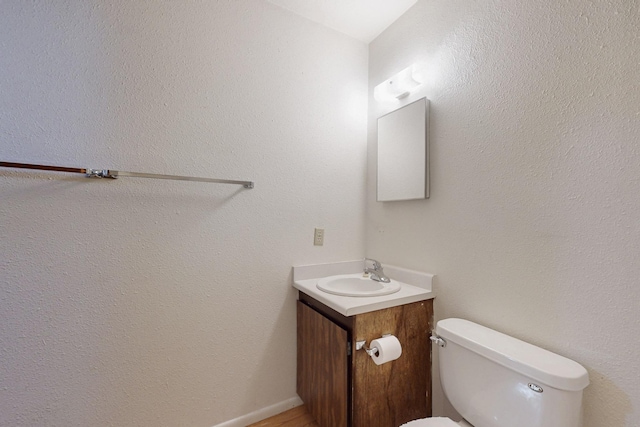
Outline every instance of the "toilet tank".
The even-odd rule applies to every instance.
[[[447,342],[444,347],[438,347],[439,355],[440,378],[446,396],[457,411],[475,427],[580,427],[582,423],[582,391],[589,383],[587,371],[577,362],[504,334],[466,320],[451,318],[437,322],[436,333]]]

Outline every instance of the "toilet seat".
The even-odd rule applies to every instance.
[[[469,424],[460,424],[455,422],[449,418],[441,417],[435,417],[431,418],[427,418],[411,421],[407,423],[402,425],[401,427],[460,427]]]

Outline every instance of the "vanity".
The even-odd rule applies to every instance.
[[[294,287],[300,292],[297,304],[297,392],[320,427],[354,427],[397,426],[414,419],[431,416],[431,350],[430,337],[433,320],[433,308],[432,275],[389,266],[384,267],[385,274],[391,278],[391,284],[400,284],[399,290],[391,293],[368,296],[351,296],[349,291],[342,295],[321,290],[327,288],[327,278],[338,277],[345,285],[352,286],[341,279],[346,278],[357,285],[351,288],[355,292],[361,287],[357,280],[363,280],[366,287],[371,279],[363,276],[364,261],[360,260],[341,263],[294,267]],[[389,334],[398,338],[403,351],[398,359],[377,365],[365,349],[372,341]]]

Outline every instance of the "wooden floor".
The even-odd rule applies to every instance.
[[[252,424],[246,427],[319,427],[311,416],[307,411],[305,406],[303,405],[277,415],[265,420]]]

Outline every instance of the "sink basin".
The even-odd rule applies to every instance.
[[[400,283],[394,280],[389,283],[384,283],[375,281],[359,273],[357,274],[351,274],[332,276],[320,279],[316,285],[321,291],[336,295],[358,297],[369,297],[387,295],[400,291]]]

